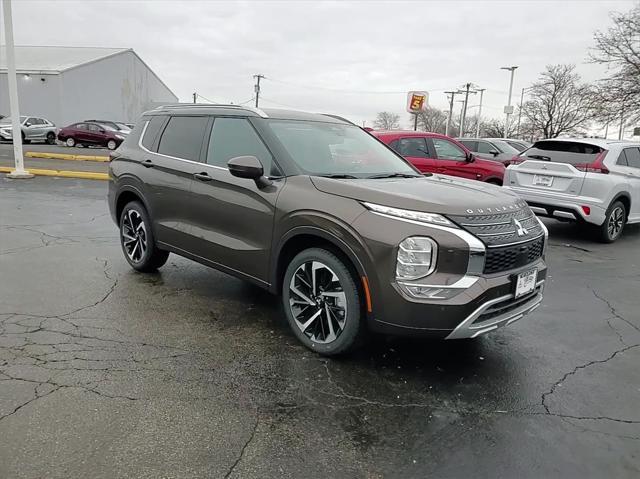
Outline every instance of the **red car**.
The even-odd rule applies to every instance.
[[[121,132],[106,125],[93,122],[79,122],[63,128],[58,133],[58,140],[65,143],[67,146],[72,147],[76,145],[88,146],[92,145],[101,146],[106,146],[109,150],[114,150],[124,141],[125,137]]]
[[[424,173],[437,173],[482,181],[498,185],[502,185],[506,167],[501,163],[476,157],[461,143],[449,137],[435,133],[410,131],[369,131],[375,136],[409,161],[419,170]]]

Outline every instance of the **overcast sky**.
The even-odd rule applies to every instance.
[[[532,83],[548,63],[574,63],[586,78],[596,79],[602,70],[585,62],[595,29],[607,27],[610,10],[626,11],[634,6],[635,1],[443,1],[385,2],[361,1],[345,2],[301,1],[202,1],[14,0],[14,37],[17,45],[51,45],[132,47],[181,99],[189,102],[194,91],[215,102],[245,102],[253,97],[253,74],[264,73],[261,102],[262,107],[284,107],[339,114],[361,123],[365,120],[370,125],[378,111],[396,111],[407,126],[406,90],[428,90],[431,104],[445,109],[447,101],[444,91],[455,89],[470,81],[486,89],[482,116],[501,117],[507,98],[509,74],[499,67],[518,64],[514,86],[514,103],[518,103],[521,88]],[[473,97],[468,104],[476,106],[478,99]]]

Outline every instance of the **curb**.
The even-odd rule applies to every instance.
[[[23,156],[31,158],[52,159],[62,160],[83,161],[108,162],[110,157],[106,156],[82,155],[66,154],[54,153],[42,152],[25,152]]]
[[[78,171],[57,170],[41,169],[27,168],[28,172],[37,176],[48,176],[70,178],[98,180],[108,180],[110,176],[106,173]],[[0,173],[9,173],[14,170],[14,168],[8,167],[0,167]]]

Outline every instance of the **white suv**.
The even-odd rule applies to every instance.
[[[504,186],[521,195],[538,215],[586,223],[597,226],[599,240],[612,243],[619,237],[626,223],[640,223],[640,143],[598,139],[552,139],[538,141],[511,161],[504,178]]]

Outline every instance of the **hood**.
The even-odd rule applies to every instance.
[[[386,206],[433,213],[458,215],[463,214],[486,212],[501,210],[515,206],[521,207],[525,205],[516,194],[500,187],[477,181],[438,175],[427,177],[409,178],[371,179],[334,179],[319,177],[310,177],[316,188],[322,192]]]

